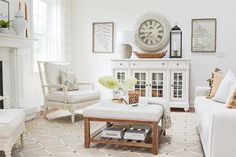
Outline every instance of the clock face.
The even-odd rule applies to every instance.
[[[156,13],[150,12],[152,13],[147,13],[138,18],[135,27],[135,42],[138,47],[142,50],[146,52],[157,52],[161,50],[166,47],[169,41],[170,31],[170,25],[167,19],[163,16],[157,13]]]
[[[160,43],[160,42],[163,38],[164,33],[164,29],[162,25],[159,21],[152,19],[150,19],[145,21],[140,25],[138,33],[138,35],[142,43],[143,42],[144,44],[151,45],[155,45],[159,43]]]

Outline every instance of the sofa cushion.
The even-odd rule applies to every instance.
[[[71,103],[71,104],[84,102],[86,101],[95,100],[100,98],[100,92],[95,90],[77,90],[75,91],[68,91],[67,94],[66,99],[67,103]],[[64,92],[62,91],[54,91],[54,92],[47,94],[46,99],[47,101],[64,102]]]
[[[25,115],[24,111],[23,111],[19,109],[3,109],[5,110],[0,110],[0,138],[7,138],[13,135],[16,130],[24,123]]]
[[[70,64],[68,63],[59,63],[61,64],[57,63],[48,62],[44,63],[45,75],[45,76],[47,84],[51,85],[60,84],[61,80],[60,82],[60,70],[67,71],[71,70],[70,69]],[[49,91],[53,91],[58,90],[60,89],[52,89]]]
[[[231,82],[233,83],[232,84],[230,88],[230,93],[228,98],[226,102],[226,106],[229,108],[236,108],[236,80]]]
[[[212,99],[219,102],[226,103],[228,96],[229,98],[230,89],[232,82],[232,81],[236,79],[234,73],[232,71],[228,71],[224,78],[220,84],[218,89],[215,95]]]

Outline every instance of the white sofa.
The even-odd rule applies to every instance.
[[[21,141],[23,146],[23,133],[25,129],[25,124],[24,122],[25,118],[25,114],[23,110],[17,109],[1,109],[0,112],[0,150],[5,152],[5,156],[7,157],[11,157],[11,153],[12,147],[16,142],[19,137],[21,136]]]
[[[196,96],[194,104],[195,106],[195,111],[197,116],[198,128],[205,155],[207,157],[236,157],[236,109],[228,109],[225,104],[214,101],[206,98],[209,88],[207,87],[196,87]]]

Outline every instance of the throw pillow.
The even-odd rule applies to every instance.
[[[229,96],[226,102],[226,106],[229,108],[236,108],[236,80],[232,81],[232,82]]]
[[[64,71],[60,71],[60,78],[61,84],[67,86],[67,89],[68,91],[77,90],[79,89],[79,84],[77,79],[75,73],[74,74],[71,70],[66,72]]]
[[[228,97],[230,93],[230,89],[232,84],[232,81],[236,79],[234,73],[232,71],[228,71],[224,78],[220,84],[218,89],[215,95],[212,99],[218,102],[226,103]]]
[[[216,71],[218,72],[214,72],[213,71],[211,80],[210,85],[210,90],[209,90],[207,98],[210,99],[214,97],[219,86],[224,77],[224,74],[220,71]]]
[[[232,108],[236,109],[236,90],[235,90],[230,97],[230,98],[226,104],[226,105],[228,108]]]

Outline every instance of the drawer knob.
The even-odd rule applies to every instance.
[[[179,63],[177,63],[177,66],[179,66]]]
[[[120,66],[122,66],[122,63],[120,63]]]
[[[162,65],[165,65],[165,63],[162,63]]]
[[[133,63],[134,66],[137,64]]]

